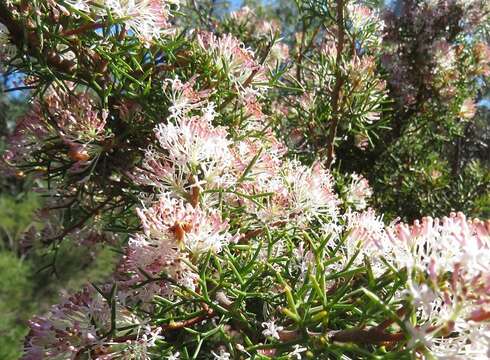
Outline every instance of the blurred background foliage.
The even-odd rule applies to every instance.
[[[455,91],[449,99],[445,98],[435,89],[429,87],[422,81],[431,65],[430,57],[421,61],[421,51],[427,51],[417,42],[424,41],[429,45],[437,41],[439,37],[451,38],[453,43],[473,41],[477,37],[488,44],[488,34],[482,33],[468,35],[457,29],[451,34],[433,34],[433,38],[418,39],[411,34],[411,25],[406,18],[396,15],[404,5],[415,2],[398,0],[385,4],[381,1],[372,2],[382,10],[389,6],[395,15],[387,20],[387,31],[399,29],[396,36],[386,40],[397,44],[401,58],[396,61],[415,61],[415,67],[411,68],[416,101],[407,105],[401,100],[398,85],[390,81],[390,70],[381,61],[377,62],[378,69],[387,79],[388,100],[381,114],[381,126],[369,134],[369,146],[361,149],[356,144],[356,138],[346,131],[338,145],[333,169],[338,177],[354,172],[366,176],[374,190],[372,205],[389,221],[402,214],[407,222],[426,215],[443,216],[452,211],[462,211],[471,217],[490,218],[490,88],[485,77],[467,79],[455,85]],[[86,281],[98,281],[111,274],[119,255],[110,247],[74,247],[70,241],[63,242],[57,250],[56,266],[48,266],[53,259],[28,235],[41,227],[35,220],[35,212],[43,205],[43,198],[31,191],[36,181],[19,175],[15,177],[1,177],[0,182],[0,322],[0,359],[17,359],[20,353],[21,342],[27,330],[26,321],[35,313],[42,313],[50,303],[56,302],[59,292],[77,288]],[[232,32],[246,44],[261,51],[267,47],[267,41],[256,37],[252,30],[229,18],[229,11],[241,8],[237,1],[225,2],[204,0],[198,2],[190,21],[201,27],[210,27],[219,32]],[[257,18],[265,18],[280,24],[281,34],[290,47],[294,49],[294,36],[305,25],[298,23],[298,10],[294,0],[261,1],[255,0],[242,3],[254,9]],[[29,96],[27,92],[5,92],[17,79],[4,75],[0,93],[0,153],[17,120],[27,109]],[[287,139],[293,125],[304,133],[316,123],[309,123],[301,113],[295,118],[277,118],[277,131]],[[457,115],[462,101],[468,97],[476,98],[477,110],[473,119],[461,122]],[[312,161],[323,151],[320,137],[307,143],[307,152],[296,152],[305,161]],[[292,94],[278,91],[277,98]]]

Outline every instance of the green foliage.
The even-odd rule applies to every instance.
[[[27,333],[27,329],[26,322],[36,309],[36,305],[33,301],[37,296],[33,291],[33,286],[31,279],[32,270],[29,263],[20,259],[12,252],[0,251],[0,339],[0,359],[13,360],[18,358],[21,353],[23,338]]]

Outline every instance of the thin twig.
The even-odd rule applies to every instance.
[[[333,162],[335,156],[334,151],[336,134],[340,118],[339,109],[339,102],[341,89],[343,85],[343,78],[341,70],[342,52],[343,54],[345,33],[344,24],[344,0],[336,0],[337,8],[337,14],[336,21],[338,32],[336,47],[336,59],[335,82],[332,94],[332,119],[327,140],[327,152],[326,167],[330,168]]]

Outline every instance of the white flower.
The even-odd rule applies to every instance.
[[[366,208],[367,204],[367,199],[371,197],[373,193],[371,189],[367,180],[361,175],[355,173],[351,173],[351,178],[352,180],[348,190],[347,197],[347,202],[352,204],[356,210],[362,210]]]
[[[302,347],[298,344],[295,344],[293,348],[293,352],[290,353],[289,356],[298,360],[301,360],[302,358],[302,357],[301,353],[306,352],[308,348]]]
[[[215,58],[215,65],[226,72],[232,82],[237,86],[237,90],[243,91],[245,87],[244,85],[253,78],[254,83],[262,82],[266,79],[264,66],[257,63],[254,58],[255,54],[251,49],[247,48],[239,40],[228,34],[218,37],[208,32],[199,32],[197,38],[198,44],[207,52]]]
[[[180,353],[178,352],[171,354],[167,357],[167,360],[179,360],[180,358]]]
[[[217,360],[230,360],[231,355],[227,352],[221,349],[219,355],[212,351],[213,356],[214,354],[214,359]]]
[[[282,326],[278,326],[275,324],[275,320],[270,320],[270,321],[262,323],[262,327],[266,328],[261,333],[265,336],[270,336],[274,338],[278,339],[280,338],[279,333],[280,330],[281,332],[284,328]]]
[[[411,296],[411,300],[415,308],[420,308],[424,311],[424,315],[428,317],[431,313],[433,308],[433,304],[437,297],[435,293],[425,284],[418,285],[413,283],[412,279],[409,278],[408,283],[408,288],[407,293]]]
[[[156,137],[160,145],[169,155],[162,155],[162,159],[170,164],[190,175],[190,168],[199,168],[202,173],[203,180],[210,186],[217,184],[222,184],[231,181],[227,169],[231,166],[233,158],[229,148],[231,143],[227,138],[227,131],[222,127],[214,127],[211,123],[214,117],[212,104],[211,106],[204,109],[204,113],[202,117],[183,118],[176,120],[176,123],[160,124],[155,130]]]
[[[173,0],[97,0],[89,1],[87,0],[67,0],[68,4],[79,11],[96,13],[104,16],[104,12],[100,9],[101,5],[108,9],[114,17],[122,19],[139,37],[146,41],[167,34],[172,33],[171,25],[169,20],[172,15],[170,12],[171,8],[171,4],[178,6],[179,1]]]

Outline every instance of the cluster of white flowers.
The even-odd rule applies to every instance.
[[[202,49],[211,55],[215,59],[215,63],[230,79],[235,85],[237,91],[242,92],[246,90],[251,91],[251,84],[263,82],[266,79],[264,66],[257,63],[254,52],[250,49],[245,47],[244,44],[231,35],[227,34],[220,37],[208,32],[200,32],[197,37],[198,43]]]
[[[105,15],[101,8],[106,8],[115,18],[122,19],[128,27],[144,41],[150,41],[163,35],[173,33],[173,29],[170,22],[172,6],[178,8],[180,0],[94,0],[66,0],[68,4],[79,11],[96,14],[101,16]]]
[[[385,227],[370,208],[368,211],[360,214],[354,213],[349,217],[348,226],[351,230],[347,242],[354,240],[358,243],[353,247],[349,246],[354,250],[361,248],[365,254],[369,254],[372,262],[376,263],[379,255],[399,269],[407,269],[408,275],[407,289],[404,294],[419,311],[418,325],[406,324],[412,335],[411,344],[423,344],[437,355],[461,359],[465,358],[480,359],[480,355],[488,353],[481,349],[489,349],[490,317],[490,256],[490,223],[477,220],[468,221],[462,213],[454,213],[443,219],[423,218],[421,222],[417,221],[411,226],[402,223]],[[445,331],[451,335],[440,335]]]
[[[162,338],[160,328],[153,329],[145,324],[130,312],[126,311],[116,298],[114,305],[109,304],[103,296],[92,288],[86,288],[81,291],[66,298],[58,305],[54,305],[44,317],[36,317],[30,321],[31,332],[25,347],[26,352],[23,359],[27,360],[52,359],[75,359],[79,356],[79,352],[84,349],[98,355],[97,359],[104,360],[119,359],[123,354],[128,358],[135,358],[145,360],[151,359],[149,351],[156,341]],[[119,333],[117,329],[112,329],[111,314],[111,305],[117,319],[117,326],[121,328],[132,327],[138,330],[138,335],[122,344],[108,343],[104,340],[103,332],[115,331],[116,337]]]
[[[369,185],[368,180],[361,175],[355,174],[357,173],[352,173],[351,176],[351,183],[350,183],[347,195],[347,202],[353,205],[356,210],[362,210],[366,208],[368,199],[372,196],[373,192]]]

